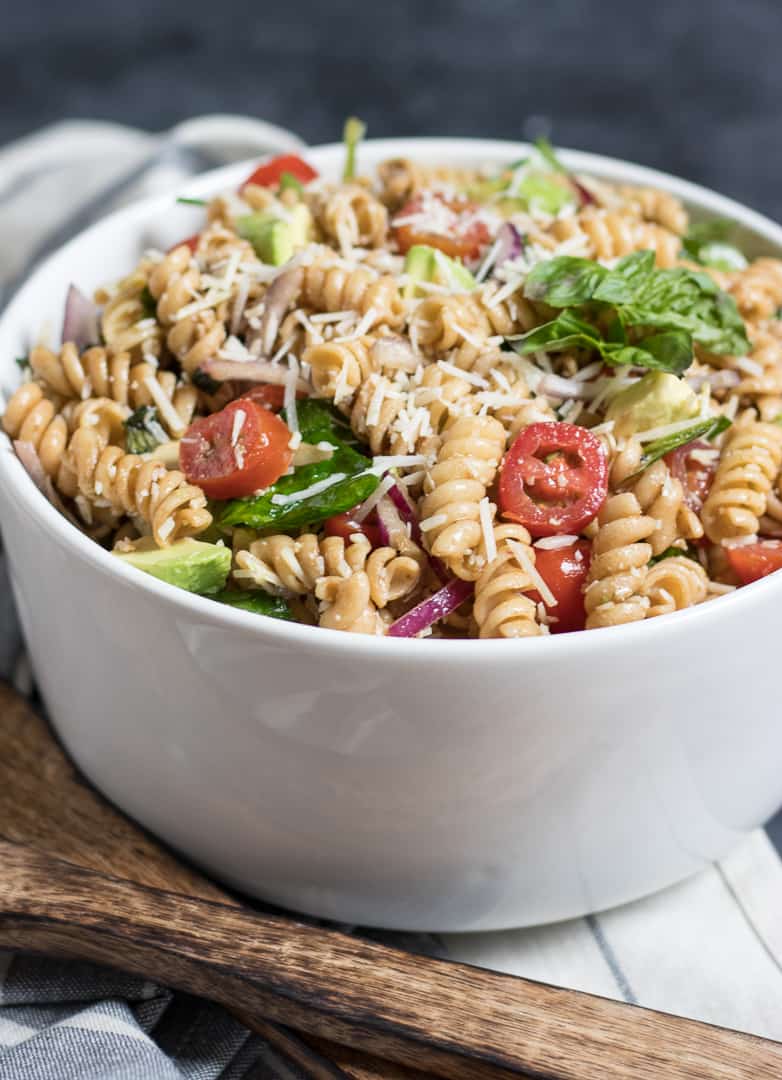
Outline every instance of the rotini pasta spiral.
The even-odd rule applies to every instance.
[[[351,398],[362,382],[378,369],[371,353],[376,337],[365,336],[344,342],[331,341],[310,345],[304,352],[302,358],[310,367],[313,386],[318,395],[339,401]]]
[[[183,316],[182,312],[197,299],[200,274],[187,245],[181,245],[165,256],[150,274],[148,286],[157,303],[158,320],[167,327],[166,343],[185,371],[190,374],[216,355],[226,339],[225,310],[204,309]]]
[[[665,558],[648,569],[644,587],[644,594],[649,600],[650,605],[645,616],[650,618],[680,610],[702,602],[707,598],[708,579],[704,568],[697,562],[685,555]]]
[[[386,240],[388,229],[388,212],[383,203],[364,187],[358,184],[349,184],[329,193],[317,211],[317,219],[327,238],[336,242],[340,250],[346,253],[358,246],[376,248],[381,247]]]
[[[368,573],[359,571],[348,577],[326,577],[320,580],[317,587],[316,594],[323,603],[319,619],[319,625],[324,628],[351,632],[377,635],[384,633],[384,625],[371,598],[371,588]]]
[[[637,212],[640,217],[647,221],[655,223],[676,234],[682,235],[687,231],[689,224],[689,215],[679,199],[667,192],[650,188],[624,186],[619,188],[619,193],[627,202],[629,207]]]
[[[421,503],[422,529],[431,554],[443,560],[455,575],[466,580],[477,580],[485,561],[480,555],[482,536],[479,505],[495,475],[505,447],[505,430],[496,419],[486,416],[457,418],[445,431],[439,449],[437,463],[427,472],[424,482],[424,496]]]
[[[768,319],[774,317],[782,304],[782,260],[770,257],[761,257],[750,263],[748,267],[732,275],[728,275],[728,287],[735,299],[741,314],[750,321]]]
[[[144,257],[133,273],[122,280],[110,291],[98,290],[97,299],[104,305],[101,315],[101,326],[102,340],[109,349],[116,353],[129,352],[135,361],[144,357],[160,355],[163,336],[158,322],[147,309],[144,302],[144,293],[153,264],[149,257]]]
[[[630,491],[609,496],[599,513],[597,532],[593,542],[592,557],[585,596],[586,624],[587,629],[623,624],[644,619],[650,602],[644,592],[648,563],[653,553],[649,539],[657,528],[654,519],[643,514],[636,496]]]
[[[591,258],[608,259],[621,257],[640,250],[653,250],[659,267],[670,268],[678,263],[681,246],[680,237],[663,226],[651,222],[639,221],[634,214],[587,207],[573,217],[558,219],[553,226],[553,232],[558,240],[563,241],[582,235],[587,239],[587,253]]]
[[[333,260],[333,253],[331,258],[321,257],[303,268],[302,289],[302,302],[318,312],[333,312],[351,309],[366,317],[372,311],[372,322],[367,331],[380,324],[395,328],[400,326],[404,318],[404,305],[397,282],[392,275],[380,275],[364,266],[348,269]]]
[[[480,349],[491,330],[489,319],[475,300],[467,294],[455,294],[446,296],[432,296],[421,301],[410,319],[410,335],[426,353],[432,355],[444,354],[466,343]]]
[[[68,425],[54,401],[44,396],[43,390],[37,383],[27,382],[17,389],[7,404],[2,420],[3,429],[13,439],[32,444],[35,448],[45,473],[62,489],[71,486],[68,476],[69,471],[64,457],[69,437]]]
[[[736,423],[727,436],[715,476],[701,514],[705,533],[714,543],[757,534],[760,519],[766,511],[767,497],[782,465],[782,428],[775,424],[750,420]]]
[[[536,636],[542,632],[537,619],[537,605],[526,593],[534,591],[536,587],[529,574],[520,563],[512,543],[519,545],[532,565],[536,561],[529,534],[523,526],[515,524],[502,524],[494,528],[497,555],[486,566],[476,581],[473,613],[481,638],[518,638]]]
[[[142,405],[158,405],[161,423],[174,438],[180,438],[193,416],[197,401],[197,391],[191,384],[178,384],[174,372],[160,371],[146,361],[133,363],[128,352],[114,353],[102,347],[91,347],[80,355],[73,343],[65,343],[58,354],[42,346],[32,348],[29,359],[32,371],[39,380],[64,399],[72,398],[85,399],[92,395],[113,400],[134,409]]]
[[[130,454],[115,446],[107,446],[95,431],[81,426],[71,438],[66,454],[67,462],[75,475],[77,492],[92,504],[108,506],[116,515],[128,514],[149,526],[158,547],[166,547],[176,540],[201,533],[211,524],[212,518],[206,507],[206,499],[199,487],[189,484],[181,472],[168,470],[159,462]]]
[[[695,540],[703,536],[703,529],[697,516],[686,504],[681,482],[673,477],[664,461],[660,459],[648,467],[635,479],[632,488],[643,513],[655,520],[656,528],[649,538],[653,555],[659,555],[678,539]],[[631,439],[623,450],[615,455],[611,468],[611,482],[614,487],[620,488],[639,470],[642,459],[642,447],[636,439]]]

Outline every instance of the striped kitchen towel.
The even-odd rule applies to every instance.
[[[782,1040],[782,862],[767,832],[757,830],[719,864],[653,897],[598,915],[536,929],[467,935],[415,935],[372,932],[369,936],[404,949],[430,953],[695,1018]],[[112,970],[19,954],[0,953],[0,1080],[262,1080],[288,1080],[302,1074],[218,1007]],[[192,120],[161,136],[112,125],[79,122],[57,125],[0,152],[0,232],[7,241],[0,248],[0,303],[13,292],[18,276],[50,246],[125,200],[176,184],[195,171],[231,160],[294,148],[301,143],[293,134],[243,117],[209,117]],[[26,694],[34,693],[34,682],[25,657],[0,554],[0,675]],[[782,836],[782,819],[771,833]]]

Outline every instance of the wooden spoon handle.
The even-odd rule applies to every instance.
[[[507,1080],[514,1076],[540,1080],[756,1080],[777,1080],[782,1073],[782,1044],[603,999],[461,965],[413,956],[339,933],[134,884],[68,864],[3,840],[0,845],[3,889],[0,895],[0,944],[111,964],[246,1012],[456,1080]]]

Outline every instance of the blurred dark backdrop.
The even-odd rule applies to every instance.
[[[534,0],[394,0],[382,4],[367,0],[275,0],[135,0],[131,6],[96,0],[68,4],[52,0],[6,1],[0,47],[0,143],[61,117],[98,117],[161,129],[189,115],[215,111],[247,112],[293,128],[312,143],[337,138],[343,116],[354,112],[368,120],[373,135],[442,133],[515,137],[548,129],[561,145],[592,149],[655,165],[730,193],[781,219],[782,142],[779,138],[779,112],[782,99],[782,4],[777,0]]]

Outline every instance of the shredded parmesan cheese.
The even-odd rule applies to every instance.
[[[521,568],[527,573],[547,607],[557,606],[557,601],[550,589],[535,567],[533,559],[524,544],[514,540],[508,540],[507,542]]]
[[[309,487],[289,494],[274,494],[271,499],[273,504],[282,506],[309,498],[319,494],[346,479],[347,474],[341,473],[336,473],[326,478],[317,482]]]
[[[479,517],[483,538],[486,558],[487,562],[491,562],[496,558],[497,552],[496,543],[493,526],[493,520],[494,506],[486,496],[479,501]]]

